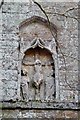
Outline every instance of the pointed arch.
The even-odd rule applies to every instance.
[[[21,63],[20,65],[21,69],[20,73],[24,73],[24,71],[26,71],[29,77],[30,83],[29,89],[33,91],[33,93],[31,91],[31,95],[33,94],[33,98],[30,97],[30,100],[34,100],[35,96],[35,87],[34,89],[33,84],[34,78],[33,80],[35,73],[35,62],[37,59],[41,61],[41,67],[44,79],[42,80],[44,81],[42,85],[40,86],[43,88],[45,88],[45,91],[44,90],[40,99],[43,100],[43,99],[45,100],[47,99],[52,101],[53,100],[57,98],[58,98],[58,87],[55,86],[58,86],[58,73],[56,67],[57,69],[57,59],[56,44],[55,40],[57,37],[57,28],[54,24],[50,22],[50,23],[44,18],[37,16],[33,16],[29,18],[20,23],[19,28],[20,32],[20,36],[21,40],[20,47],[21,55],[20,53]],[[21,74],[19,83],[21,83],[21,82],[23,79],[24,74]],[[50,98],[49,96],[48,91],[46,90],[50,89]],[[51,31],[52,29],[53,34],[52,36],[50,29]],[[45,93],[46,93],[45,99],[44,97]],[[45,85],[46,82],[46,87]],[[52,86],[49,86],[50,85]]]
[[[56,25],[51,22],[47,22],[49,21],[47,20],[46,19],[39,16],[32,16],[32,17],[27,19],[20,23],[19,28],[20,30],[23,26],[28,25],[32,23],[36,23],[35,22],[43,24],[45,26],[53,31],[54,31],[55,35],[57,33],[57,29]]]
[[[46,101],[54,101],[54,100],[56,96],[56,92],[55,77],[55,66],[54,61],[52,55],[52,54],[49,50],[45,48],[41,48],[40,46],[36,46],[35,48],[30,48],[26,50],[24,56],[22,60],[22,70],[21,68],[22,73],[26,72],[28,74],[29,78],[29,82],[28,89],[29,87],[28,91],[30,91],[29,94],[28,98],[30,98],[27,100],[36,100],[38,99],[42,101],[42,100],[44,101],[48,100]],[[35,82],[34,83],[35,79],[33,78],[36,78],[37,80],[36,86],[35,84],[35,86],[34,86]],[[22,80],[24,83],[23,79],[24,81],[23,77],[24,79],[24,74],[22,74]],[[38,86],[37,85],[38,82],[40,82],[40,87],[39,85],[39,90],[38,87],[37,89]],[[37,66],[36,61],[39,61],[40,61],[40,65],[39,62],[38,63],[38,64]],[[41,79],[41,75],[43,79],[40,81],[42,81],[41,83],[39,80],[40,79]],[[38,90],[38,93],[35,93],[35,91],[36,91]],[[42,90],[43,88],[43,92]],[[26,92],[25,90],[24,92]],[[49,90],[49,94],[48,92]]]

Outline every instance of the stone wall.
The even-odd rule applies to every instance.
[[[56,111],[52,110],[22,110],[24,111],[20,110],[14,110],[16,111],[12,110],[6,110],[1,112],[3,112],[2,116],[3,114],[3,118],[9,119],[10,118],[15,118],[13,119],[18,118],[15,120],[18,120],[20,118],[26,118],[34,120],[34,119],[38,119],[43,120],[41,119],[46,120],[52,120],[50,119],[55,120],[66,120],[64,119],[69,120],[69,119],[72,120],[78,120],[78,112],[76,111],[63,111],[65,110],[61,111],[57,110]]]
[[[0,13],[1,18],[0,19],[0,29],[0,68],[1,72],[0,73],[0,84],[0,101],[4,101],[2,105],[3,105],[3,109],[8,109],[3,111],[2,112],[4,117],[11,116],[12,117],[18,116],[22,117],[23,116],[27,116],[26,118],[30,117],[30,118],[34,117],[36,118],[38,116],[47,118],[51,116],[51,117],[56,118],[55,115],[57,116],[59,112],[60,117],[64,118],[66,115],[67,117],[69,112],[69,117],[77,118],[78,114],[77,112],[62,111],[47,111],[49,110],[43,111],[45,110],[39,111],[40,112],[38,115],[38,111],[34,110],[31,111],[27,110],[21,111],[23,110],[17,110],[13,112],[15,113],[11,112],[14,110],[9,111],[8,108],[16,108],[20,107],[23,109],[33,108],[37,108],[39,107],[45,109],[49,108],[58,109],[78,109],[78,92],[77,88],[78,78],[78,30],[78,22],[75,17],[77,17],[78,13],[77,9],[72,9],[74,10],[66,11],[69,9],[76,8],[78,7],[78,3],[70,2],[65,3],[65,2],[61,3],[57,2],[40,2],[40,3],[42,7],[46,12],[49,18],[50,22],[51,22],[56,26],[57,30],[57,36],[56,38],[59,43],[57,55],[57,58],[54,58],[57,64],[56,66],[55,64],[56,78],[55,80],[56,84],[56,91],[57,95],[54,101],[55,102],[50,103],[50,105],[44,103],[43,105],[37,101],[31,102],[31,101],[27,103],[24,101],[20,101],[20,91],[19,82],[21,78],[21,65],[20,50],[20,42],[21,38],[20,33],[20,24],[27,19],[28,19],[34,16],[38,16],[43,18],[46,19],[46,17],[39,7],[35,4],[31,2],[32,3],[28,3],[10,2],[5,2],[2,7],[2,11]],[[33,39],[37,36],[31,33],[28,37],[32,37],[33,35]],[[65,56],[65,63],[64,64],[64,58]],[[63,16],[62,13],[66,13]],[[66,67],[65,69],[65,64],[66,63]],[[35,27],[34,25],[34,29],[36,29]],[[42,29],[40,29],[41,33]],[[43,36],[44,40],[45,36]],[[24,42],[21,44],[25,44]],[[62,55],[63,52],[64,56]],[[47,37],[48,39],[48,34]],[[75,113],[76,115],[73,114]]]

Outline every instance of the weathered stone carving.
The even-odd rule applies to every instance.
[[[43,82],[43,78],[42,69],[41,62],[38,58],[35,62],[34,66],[35,70],[34,79],[33,77],[34,84],[37,89],[39,89],[42,82]]]
[[[21,86],[22,97],[24,100],[28,100],[28,93],[29,95],[28,87],[30,79],[29,81],[29,79],[28,72],[25,70],[21,71],[23,72],[22,75],[23,73],[22,77]]]
[[[25,73],[25,76],[22,76],[22,78],[24,82],[22,83],[23,85],[22,89],[24,93],[23,96],[24,99],[27,100],[25,99],[32,100],[41,100],[41,101],[45,100],[50,101],[50,100],[54,100],[55,88],[55,76],[54,61],[53,61],[51,53],[46,49],[45,50],[45,46],[44,48],[40,48],[40,47],[35,45],[35,48],[28,49],[26,52],[22,62],[22,67],[23,65],[22,69],[24,73],[24,69],[28,72],[28,76],[27,77]],[[35,42],[39,44],[38,40],[35,41],[38,41],[38,42]],[[29,81],[29,85],[28,83]]]
[[[37,47],[44,48],[45,44],[41,39],[34,39],[31,44],[32,49],[33,48]]]
[[[37,18],[35,17],[32,19],[31,20],[32,22],[28,24],[27,22],[26,22],[22,24],[26,24],[20,26],[21,44],[22,64],[22,70],[24,70],[24,69],[28,72],[29,80],[29,84],[27,84],[28,94],[26,93],[26,97],[27,95],[29,96],[25,98],[29,99],[27,100],[29,101],[33,101],[37,100],[44,101],[51,101],[51,102],[55,99],[56,95],[56,91],[55,72],[54,60],[56,57],[56,47],[55,40],[51,34],[48,24],[44,24],[47,23],[42,20],[42,23],[40,18],[40,23],[39,20],[35,22],[32,20]],[[21,77],[21,79],[24,79],[24,77]],[[55,35],[55,30],[53,30],[54,32]],[[52,28],[54,29],[53,26]],[[25,80],[20,80],[23,81]],[[36,26],[36,30],[35,28]]]

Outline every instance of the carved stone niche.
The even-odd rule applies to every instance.
[[[21,51],[20,58],[22,59],[21,64],[21,80],[19,80],[20,86],[20,95],[23,100],[28,101],[42,101],[51,102],[55,100],[56,96],[56,78],[55,74],[56,70],[55,68],[56,64],[56,48],[55,39],[52,35],[50,31],[50,29],[47,20],[44,19],[40,17],[35,17],[35,16],[29,19],[24,22],[21,23],[20,28],[20,38],[21,36],[20,51]],[[55,28],[54,26],[53,30],[54,36],[56,35]],[[50,23],[51,25],[53,24],[51,23]],[[51,27],[53,27],[52,25]]]

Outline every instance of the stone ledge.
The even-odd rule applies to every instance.
[[[42,102],[38,101],[34,102],[35,101],[30,101],[28,102],[2,102],[0,106],[0,109],[8,109],[6,108],[11,109],[16,109],[14,108],[19,109],[19,108],[22,109],[55,109],[53,110],[58,109],[62,110],[60,109],[65,110],[65,109],[68,110],[68,109],[71,110],[69,109],[74,110],[79,110],[80,109],[79,104],[78,102],[68,102],[70,103],[66,102],[50,102],[52,103],[49,102],[45,103],[47,102]]]

